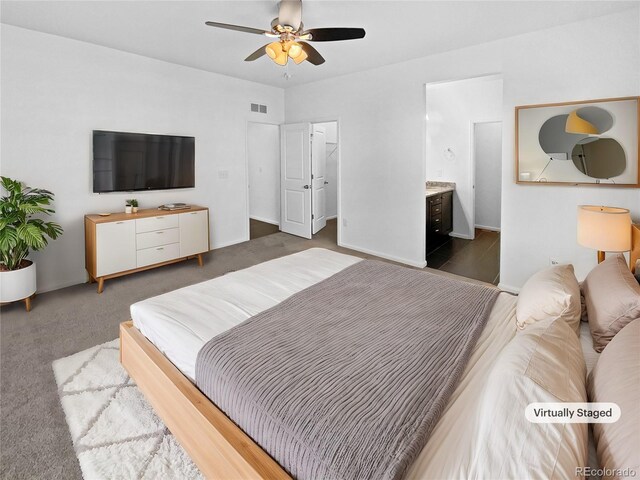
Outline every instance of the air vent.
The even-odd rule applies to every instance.
[[[253,112],[266,114],[267,112],[267,107],[268,106],[259,104],[253,103],[251,103],[250,111]]]

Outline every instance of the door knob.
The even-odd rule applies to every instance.
[[[327,185],[330,183],[328,181],[324,181],[324,184]]]
[[[303,187],[304,189],[308,189],[311,187],[308,185],[304,185]]]

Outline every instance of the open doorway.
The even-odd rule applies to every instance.
[[[322,239],[336,245],[338,241],[338,176],[339,166],[338,121],[326,121],[324,122],[287,124],[281,126],[281,167],[280,188],[281,192],[280,215],[280,231],[309,239]]]
[[[425,250],[427,267],[434,268],[495,284],[499,283],[500,259],[500,204],[502,169],[502,78],[498,75],[480,77],[426,85],[426,205],[427,217]]]
[[[249,240],[279,232],[280,214],[280,132],[279,125],[253,122],[247,122],[247,161],[248,183],[248,224]]]
[[[314,206],[314,220],[324,214],[324,221],[320,224],[315,224],[313,230],[314,238],[320,238],[337,243],[338,192],[337,188],[338,172],[338,122],[332,122],[312,123],[314,135],[312,141],[317,146],[315,150],[312,149],[312,169],[313,181],[317,183],[323,182],[325,189],[311,200]],[[324,136],[324,142],[317,136],[321,131]],[[318,205],[321,201],[325,205]]]

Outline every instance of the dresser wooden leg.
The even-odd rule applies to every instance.
[[[197,257],[198,263],[200,267],[203,267],[203,259],[202,254],[198,254]]]
[[[96,280],[98,280],[98,284],[97,293],[100,294],[103,292],[104,286],[104,278],[101,277]]]
[[[24,299],[25,303],[26,311],[29,312],[31,311],[31,297],[28,297]]]

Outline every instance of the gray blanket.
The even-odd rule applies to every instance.
[[[376,261],[362,261],[295,295],[209,341],[198,354],[196,366],[196,385],[238,425],[296,479],[400,479],[424,446],[458,382],[498,295],[499,290]]]

